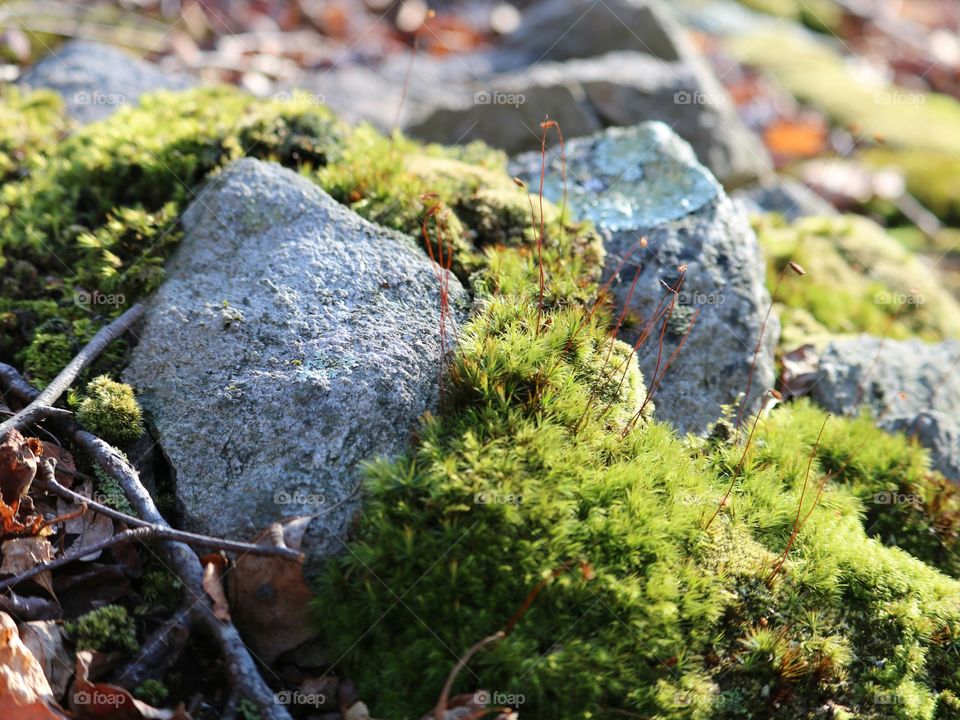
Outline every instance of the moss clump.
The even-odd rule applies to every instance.
[[[133,691],[135,696],[139,699],[151,705],[159,705],[166,701],[169,695],[169,691],[167,687],[163,682],[153,679],[147,679],[142,683]]]
[[[61,100],[58,94],[52,91],[23,92],[20,88],[8,84],[0,88],[0,180],[5,182],[17,178],[42,162],[42,158],[49,148],[53,147],[69,127]]]
[[[777,299],[781,306],[782,335],[781,347],[791,350],[807,342],[821,346],[834,335],[865,332],[895,338],[918,336],[931,341],[960,337],[960,305],[920,260],[876,224],[857,216],[801,218],[789,225],[773,215],[755,220],[755,231],[768,259],[768,287],[774,288],[780,271],[792,259],[807,269],[804,278],[789,278],[781,284]]]
[[[729,50],[741,61],[768,70],[797,98],[822,108],[838,124],[859,129],[858,135],[866,131],[878,135],[891,146],[915,150],[926,150],[952,155],[960,154],[960,135],[956,131],[960,118],[960,102],[950,96],[934,93],[919,93],[906,88],[890,85],[882,79],[867,80],[856,75],[850,65],[834,47],[824,42],[818,42],[798,32],[785,32],[778,28],[746,33],[730,39]]]
[[[106,605],[65,624],[66,633],[73,641],[78,650],[88,649],[103,652],[114,651],[133,652],[139,647],[136,636],[136,630],[134,622],[124,607],[116,605]]]
[[[94,379],[86,386],[86,395],[80,402],[76,412],[77,421],[91,432],[111,442],[121,443],[133,440],[141,436],[144,431],[141,409],[134,395],[133,389],[129,385],[116,382],[104,375]]]

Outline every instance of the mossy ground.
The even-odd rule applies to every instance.
[[[650,417],[643,378],[609,337],[610,312],[602,301],[594,312],[602,250],[596,235],[545,207],[544,267],[547,280],[541,306],[534,232],[522,207],[530,201],[504,174],[504,158],[479,146],[447,151],[342,126],[324,111],[302,103],[262,103],[225,89],[156,95],[19,162],[28,174],[1,191],[12,210],[1,216],[0,356],[27,362],[35,380],[49,379],[71,351],[123,306],[75,303],[77,288],[136,299],[160,282],[163,261],[178,240],[177,218],[205,178],[244,151],[298,168],[359,213],[390,226],[419,235],[425,207],[439,203],[442,211],[426,223],[433,242],[440,223],[454,243],[456,271],[469,282],[479,309],[466,327],[444,380],[444,400],[437,415],[427,418],[407,457],[369,466],[363,515],[348,550],[317,577],[316,618],[337,673],[352,678],[376,717],[418,718],[432,706],[455,659],[478,640],[503,627],[534,587],[565,563],[574,569],[552,578],[507,639],[476,657],[459,677],[455,692],[483,689],[523,697],[523,718],[649,717],[654,718],[807,718],[832,705],[835,717],[960,718],[960,584],[954,555],[959,499],[939,475],[929,472],[924,451],[875,429],[868,418],[829,420],[803,491],[806,463],[825,415],[805,402],[777,409],[761,421],[746,458],[742,441],[684,439]],[[779,575],[771,572],[790,537],[799,510],[810,513]],[[829,328],[832,309],[812,296],[797,300]],[[732,480],[729,502],[706,527]],[[122,366],[123,354],[106,358],[107,370]],[[862,301],[874,287],[858,287],[855,300]],[[901,315],[905,334],[919,328]]]
[[[960,337],[960,305],[927,264],[877,224],[859,216],[809,217],[787,223],[774,215],[754,219],[754,227],[768,261],[768,286],[773,292],[780,272],[791,259],[807,270],[803,278],[787,277],[777,292],[782,324],[781,347],[789,351],[807,342],[821,347],[837,335],[866,333],[899,339],[915,336],[931,341]]]

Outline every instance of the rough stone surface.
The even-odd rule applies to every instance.
[[[620,338],[633,343],[665,294],[664,283],[675,284],[681,264],[688,268],[677,305],[668,324],[660,367],[678,346],[696,309],[701,313],[656,393],[657,417],[670,421],[683,432],[703,433],[722,413],[721,406],[736,402],[738,395],[746,390],[750,365],[770,299],[764,284],[764,267],[758,243],[740,206],[730,200],[714,177],[696,160],[692,148],[662,123],[646,123],[630,128],[616,128],[568,143],[568,204],[574,216],[592,221],[606,236],[606,277],[610,277],[641,237],[648,237],[648,248],[637,250],[624,263],[611,288],[622,308],[636,273],[640,270],[628,312],[629,325],[622,330]],[[755,411],[762,393],[774,380],[773,354],[779,334],[779,324],[771,317],[761,344],[748,407]],[[655,334],[638,351],[639,364],[648,385],[656,381],[659,323]],[[563,195],[559,154],[552,153],[544,195],[558,203]],[[515,159],[513,172],[531,181],[539,174],[540,154],[528,154]]]
[[[743,127],[726,92],[699,60],[669,62],[638,52],[612,52],[592,58],[559,63],[545,62],[529,68],[477,80],[465,86],[449,88],[440,102],[427,103],[424,111],[406,117],[406,131],[424,140],[448,143],[479,139],[510,153],[536,149],[540,143],[540,124],[545,114],[558,121],[567,139],[585,135],[607,126],[627,126],[655,119],[666,123],[693,146],[698,158],[728,187],[741,186],[772,173],[769,157],[761,142]]]
[[[517,30],[505,39],[504,46],[527,54],[531,62],[589,57],[602,54],[612,49],[635,50],[669,61],[680,59],[684,50],[677,43],[678,33],[674,23],[665,15],[662,7],[648,0],[607,0],[600,2],[593,0],[542,0],[525,11],[523,22]]]
[[[161,89],[181,89],[191,85],[189,79],[168,74],[151,64],[113,47],[89,41],[73,40],[65,43],[25,72],[19,82],[23,85],[54,90],[63,97],[66,109],[70,116],[83,123],[101,120],[127,104],[135,104],[142,94]]]
[[[928,344],[918,340],[896,341],[863,335],[830,343],[821,355],[817,380],[812,389],[812,398],[830,411],[840,414],[854,414],[864,405],[870,408],[883,429],[915,435],[920,443],[930,450],[932,465],[954,480],[960,481],[960,353],[960,341]]]
[[[438,282],[434,267],[412,239],[371,224],[340,205],[312,183],[277,165],[246,159],[233,165],[207,188],[185,215],[186,236],[167,266],[168,277],[150,303],[146,323],[124,378],[136,387],[152,429],[172,467],[184,523],[190,530],[247,539],[280,517],[315,515],[303,545],[313,559],[342,548],[338,541],[358,508],[358,463],[404,451],[422,413],[436,404],[440,361]],[[454,314],[461,316],[466,294],[455,278],[450,280]]]

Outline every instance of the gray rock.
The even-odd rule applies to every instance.
[[[838,214],[837,210],[827,201],[801,182],[790,178],[779,178],[736,191],[731,195],[737,200],[743,202],[749,213],[778,213],[790,222],[801,217],[814,216],[830,216]]]
[[[542,0],[525,11],[521,26],[504,40],[505,49],[525,53],[531,62],[585,58],[606,53],[613,49],[638,51],[669,61],[681,59],[684,50],[677,43],[678,32],[675,24],[662,7],[649,0]]]
[[[136,388],[153,431],[173,469],[184,525],[195,531],[247,539],[280,517],[314,515],[305,549],[312,558],[340,549],[339,539],[358,510],[358,463],[404,451],[422,413],[436,404],[440,363],[439,296],[435,268],[411,237],[380,228],[352,213],[304,178],[277,165],[244,158],[204,189],[183,219],[187,234],[167,266],[168,277],[151,301],[142,335],[124,378]],[[462,317],[465,293],[454,277],[449,285],[454,317]]]
[[[161,89],[182,89],[192,85],[189,79],[168,74],[151,64],[113,47],[89,41],[73,40],[65,43],[25,72],[18,82],[27,87],[52,89],[62,95],[68,114],[79,122],[87,123],[105,118],[124,105],[135,104],[142,94]]]
[[[919,340],[896,341],[864,335],[832,342],[821,355],[818,376],[811,393],[814,400],[832,412],[840,414],[854,414],[865,404],[877,418],[879,426],[890,431],[900,431],[916,436],[920,443],[930,450],[932,465],[954,481],[960,481],[960,349],[958,340],[929,345]]]
[[[671,422],[682,432],[703,433],[722,413],[722,405],[734,403],[747,386],[749,371],[770,297],[764,285],[764,267],[758,243],[741,208],[727,197],[719,183],[695,158],[692,148],[662,123],[647,123],[631,128],[618,128],[568,142],[568,203],[574,217],[590,220],[604,233],[607,253],[605,277],[610,277],[623,264],[611,288],[622,309],[637,270],[639,274],[629,309],[630,325],[621,331],[621,338],[633,344],[665,295],[664,283],[672,285],[678,280],[680,265],[687,265],[686,277],[665,336],[660,368],[677,348],[696,309],[700,315],[656,393],[657,416]],[[762,393],[774,383],[774,350],[780,327],[772,317],[760,345],[748,408],[756,411]],[[657,367],[659,324],[651,339],[641,346],[637,356],[647,384],[653,384]],[[545,196],[559,203],[563,194],[559,155],[552,152],[545,189]],[[539,173],[540,154],[533,153],[516,158],[511,171],[532,181]],[[633,246],[645,235],[650,244],[624,260]]]
[[[540,147],[540,123],[546,115],[559,122],[566,138],[582,136],[606,126],[627,126],[650,120],[664,121],[693,146],[698,158],[728,187],[740,186],[772,173],[769,157],[761,142],[742,125],[725,90],[699,62],[668,62],[637,52],[612,52],[594,58],[557,63],[541,63],[525,70],[480,79],[463,89],[451,88],[440,103],[427,103],[424,110],[408,119],[406,129],[411,135],[429,141],[451,143],[480,139],[511,154]]]

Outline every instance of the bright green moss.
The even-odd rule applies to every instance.
[[[139,648],[134,621],[124,607],[116,605],[105,605],[65,624],[65,631],[78,650],[88,649],[103,652],[114,651],[133,652]]]
[[[77,420],[84,428],[109,442],[122,443],[136,439],[143,434],[142,412],[131,387],[127,384],[115,382],[107,376],[99,376],[88,384],[85,391],[86,395],[79,403],[76,413]]]
[[[18,177],[40,161],[40,157],[52,148],[69,127],[61,99],[55,92],[49,91],[24,92],[16,86],[6,84],[0,90],[0,181],[7,181]]]
[[[853,334],[863,332],[896,338],[916,335],[931,341],[960,336],[960,305],[940,283],[925,264],[877,225],[862,217],[802,218],[788,225],[772,215],[754,221],[758,237],[768,259],[768,286],[772,291],[784,266],[792,260],[805,267],[806,275],[801,278],[788,272],[777,293],[782,325],[781,347],[791,350],[807,342],[820,346],[837,334]]]

